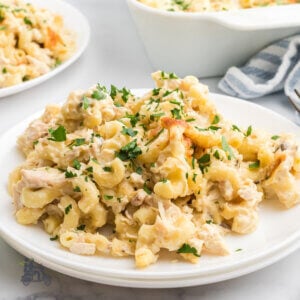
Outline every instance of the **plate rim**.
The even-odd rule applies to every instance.
[[[84,271],[89,273],[106,275],[111,277],[113,276],[121,278],[136,278],[142,276],[148,279],[155,279],[159,277],[167,275],[171,278],[183,278],[199,276],[201,275],[201,270],[193,270],[192,267],[189,271],[183,270],[178,271],[174,274],[168,274],[168,272],[156,272],[150,273],[146,271],[133,269],[131,270],[107,270],[107,268],[103,269],[92,270],[85,265]],[[239,268],[244,265],[248,265],[260,259],[268,258],[278,251],[286,246],[287,244],[295,242],[300,236],[300,229],[291,235],[281,243],[277,244],[267,251],[263,251],[260,255],[253,256],[251,259],[247,258],[235,264],[231,262],[226,264],[221,268],[216,271],[212,270],[206,274],[211,274],[225,271],[231,269]],[[295,123],[275,112],[269,109],[252,102],[250,102],[236,98],[219,94],[211,93],[211,97],[214,102],[220,98],[226,101],[237,103],[240,105],[249,105],[255,108],[272,115],[287,123],[291,126],[298,130],[300,128]],[[49,260],[54,263],[63,265],[65,267],[82,271],[83,269],[79,262],[73,262],[65,261],[64,258],[58,257],[54,257],[48,254],[46,256],[40,253],[39,256]],[[6,135],[21,128],[23,130],[27,123],[41,114],[40,110],[17,124],[0,136],[0,140],[5,139]],[[1,226],[1,219],[0,221],[0,236],[4,236],[4,238],[9,244],[9,235],[6,231],[4,226]],[[136,94],[145,93],[151,89],[132,89],[131,91]],[[30,253],[36,253],[36,249],[25,243],[25,248],[27,248]],[[24,247],[24,241],[18,240],[20,247]]]
[[[67,11],[71,11],[78,16],[80,16],[79,22],[81,23],[83,29],[82,31],[84,34],[83,42],[79,44],[77,36],[77,43],[75,51],[70,58],[57,67],[42,75],[28,81],[24,82],[11,86],[3,88],[0,88],[0,99],[9,96],[13,95],[32,88],[52,78],[69,67],[71,65],[77,61],[85,51],[89,43],[91,35],[91,29],[87,17],[80,11],[75,7],[69,3],[64,1],[58,0],[43,0],[46,1],[50,1],[56,5],[61,7],[65,7]],[[35,0],[28,0],[28,2],[35,2]]]

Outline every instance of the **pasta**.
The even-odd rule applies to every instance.
[[[74,34],[68,31],[64,26],[62,17],[47,10],[35,7],[29,3],[25,3],[20,0],[1,0],[0,5],[0,88],[9,87],[40,76],[47,73],[67,59],[71,56],[75,49],[75,41]]]
[[[299,3],[299,0],[284,0],[280,1],[270,0],[136,0],[148,6],[159,9],[170,11],[178,11],[195,12],[216,11],[220,11],[235,10],[241,8],[245,9],[248,8],[279,5],[292,4]]]
[[[222,117],[210,99],[209,90],[192,75],[181,79],[174,74],[159,71],[152,74],[156,87],[140,97],[136,97],[127,88],[119,89],[114,86],[109,90],[98,84],[86,91],[73,91],[62,106],[50,105],[39,119],[33,121],[19,138],[18,143],[26,157],[25,161],[12,172],[9,181],[9,190],[14,200],[17,220],[20,224],[35,224],[40,221],[53,240],[58,239],[61,245],[72,252],[80,255],[109,254],[117,257],[134,256],[137,268],[145,267],[156,262],[162,249],[177,253],[185,260],[196,263],[202,253],[225,255],[230,253],[224,237],[226,233],[248,234],[256,229],[259,218],[258,206],[261,201],[273,197],[288,209],[300,202],[300,156],[299,145],[294,137],[287,134],[273,135],[252,127],[240,128]]]

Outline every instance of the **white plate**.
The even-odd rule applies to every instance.
[[[64,62],[59,66],[47,73],[34,79],[9,87],[5,88],[0,88],[0,98],[21,92],[39,84],[51,78],[59,73],[65,69],[77,60],[82,54],[86,48],[88,44],[90,35],[90,28],[88,22],[86,18],[82,13],[72,6],[64,1],[58,0],[28,0],[27,2],[31,3],[39,7],[48,9],[53,12],[57,13],[63,16],[65,26],[69,29],[75,32],[76,36],[76,50],[68,60]]]
[[[225,238],[232,251],[232,255],[225,257],[203,256],[197,265],[184,262],[172,263],[170,259],[162,258],[157,263],[144,270],[135,270],[133,258],[116,259],[98,256],[88,257],[79,256],[68,252],[61,248],[57,242],[51,242],[48,235],[38,226],[24,226],[17,224],[12,214],[13,210],[10,197],[6,191],[7,178],[10,171],[22,161],[22,157],[16,148],[16,137],[22,133],[29,121],[42,113],[38,113],[14,127],[0,138],[0,171],[0,197],[1,201],[0,212],[0,234],[10,245],[23,254],[32,258],[50,268],[56,269],[61,272],[85,279],[106,283],[142,287],[149,285],[153,287],[182,286],[208,283],[235,277],[257,270],[272,263],[290,253],[294,249],[298,247],[298,240],[300,236],[300,206],[287,210],[283,209],[279,204],[268,202],[262,204],[260,211],[260,223],[257,230],[252,234],[243,236],[229,235]],[[240,126],[252,125],[258,128],[262,128],[276,134],[284,132],[289,132],[299,136],[299,127],[277,114],[260,106],[241,100],[221,95],[213,94],[212,96],[222,114]],[[145,90],[136,90],[136,95],[145,92]],[[241,247],[242,251],[234,252]]]

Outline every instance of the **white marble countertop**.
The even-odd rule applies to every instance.
[[[92,32],[90,45],[81,59],[68,69],[56,77],[28,91],[0,100],[0,134],[32,113],[43,108],[45,104],[62,101],[71,90],[78,88],[86,88],[96,82],[100,82],[105,85],[113,84],[133,88],[152,87],[152,82],[149,75],[152,70],[129,14],[124,0],[68,0],[79,8],[89,19],[91,26]],[[300,250],[279,262],[260,271],[235,279],[223,282],[199,287],[171,289],[154,289],[150,290],[112,287],[83,281],[66,276],[47,269],[42,270],[49,280],[46,285],[44,281],[31,282],[26,287],[21,281],[24,271],[25,258],[19,254],[0,239],[0,300],[13,299],[41,299],[45,300],[64,299],[132,299],[199,299],[204,300],[264,299],[269,298],[273,300],[300,300],[300,287],[299,283],[300,273]],[[280,93],[255,100],[258,104],[271,108],[290,119],[294,120],[294,113],[283,94]],[[217,86],[218,78],[203,80],[213,92],[218,92]]]

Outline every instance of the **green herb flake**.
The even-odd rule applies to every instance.
[[[160,182],[165,183],[167,183],[168,180],[165,178],[164,178],[160,180]]]
[[[72,178],[77,177],[77,174],[72,172],[73,171],[68,171],[68,169],[65,173],[65,178]]]
[[[197,174],[195,172],[193,175],[192,181],[196,183]]]
[[[271,137],[272,140],[276,140],[280,138],[280,136],[276,135],[275,135]]]
[[[161,88],[156,88],[152,90],[152,95],[154,96],[158,96],[160,92]]]
[[[206,164],[210,162],[210,154],[207,153],[205,154],[201,157],[198,159],[198,163],[201,164]]]
[[[85,139],[83,138],[78,138],[74,140],[73,140],[71,144],[69,145],[70,147],[75,146],[80,146],[84,144],[85,143]]]
[[[222,148],[227,154],[228,159],[231,160],[232,158],[236,158],[235,157],[234,153],[232,149],[229,145],[225,137],[223,135],[222,137],[222,141],[221,139],[222,144]]]
[[[260,166],[260,162],[258,159],[256,162],[249,164],[249,167],[248,165],[249,169],[253,170],[254,169],[258,169]]]
[[[164,128],[162,128],[158,133],[157,135],[156,135],[148,141],[145,145],[146,146],[148,146],[150,144],[160,136],[164,130]]]
[[[5,74],[7,73],[7,70],[5,66],[2,70],[2,73]]]
[[[238,248],[240,249],[236,249],[235,252],[239,252],[243,250],[244,249]]]
[[[195,169],[195,162],[196,160],[193,156],[192,158],[192,168]]]
[[[196,120],[195,118],[190,118],[185,120],[187,122],[192,122]]]
[[[201,257],[200,256],[197,252],[197,249],[195,247],[191,247],[189,244],[185,243],[177,250],[177,253],[185,253],[189,254],[188,253],[192,254],[197,257]]]
[[[106,95],[107,91],[106,88],[101,86],[98,83],[97,88],[97,89],[93,91],[92,96],[91,94],[91,98],[98,100],[103,100],[107,98],[107,93]]]
[[[112,172],[112,167],[105,166],[104,168],[103,166],[103,170],[106,172]]]
[[[247,129],[245,136],[247,137],[251,135],[252,133],[252,126],[249,126]]]
[[[148,188],[145,182],[143,188],[145,192],[149,195],[153,194],[152,193],[152,192],[149,188],[149,186]]]
[[[32,26],[33,24],[31,20],[27,17],[25,15],[24,19],[23,19],[25,24],[28,25]]]
[[[177,119],[181,119],[182,118],[181,115],[181,110],[177,108],[172,109],[171,111],[173,118]]]
[[[139,113],[134,114],[136,115],[131,115],[127,113],[126,113],[125,117],[130,119],[131,126],[134,127],[136,126],[137,122],[141,121],[140,120],[140,116]]]
[[[85,96],[83,96],[82,103],[83,109],[86,110],[88,109],[89,105],[89,99]]]
[[[137,167],[135,171],[137,174],[141,175],[143,171],[143,169],[141,167]]]
[[[79,186],[77,186],[72,190],[75,192],[81,192],[81,190]]]
[[[119,152],[116,152],[116,157],[120,158],[123,161],[134,159],[138,157],[138,156],[142,154],[142,150],[137,146],[137,140],[135,139],[126,145],[121,148]]]
[[[84,231],[86,226],[85,224],[83,224],[79,225],[76,229],[82,231]]]
[[[73,162],[73,166],[76,170],[80,170],[81,166],[81,164],[76,158]]]
[[[50,241],[53,241],[58,240],[59,236],[58,238],[58,235],[57,235],[53,237],[50,237]]]
[[[220,117],[217,115],[215,115],[213,121],[212,120],[212,125],[218,124],[220,120]]]
[[[213,224],[213,220],[206,220],[206,224]]]
[[[55,130],[51,128],[48,131],[51,137],[47,139],[49,140],[57,142],[61,142],[66,141],[66,128],[65,130],[64,126],[60,125]]]
[[[218,150],[216,150],[213,155],[215,158],[219,160],[220,159],[220,155]]]
[[[216,131],[222,128],[220,127],[211,125],[211,127],[210,125],[207,129],[209,130]]]
[[[103,196],[105,200],[112,200],[113,198],[113,196],[111,195],[105,195]]]
[[[232,130],[235,131],[241,132],[241,131],[238,126],[234,125],[232,125]]]
[[[138,133],[138,131],[134,130],[131,128],[129,128],[123,127],[121,133],[125,135],[127,135],[131,137],[133,137],[137,135]]]
[[[69,213],[72,208],[72,204],[69,204],[65,209],[65,213],[66,215],[69,214]]]

